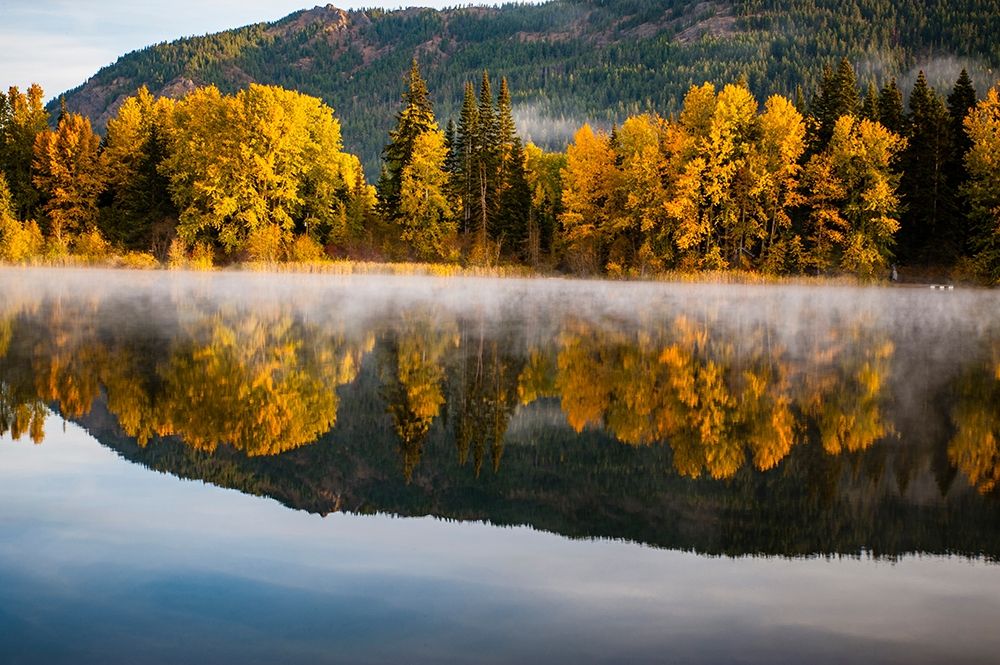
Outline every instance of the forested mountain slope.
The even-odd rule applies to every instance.
[[[424,69],[441,119],[455,114],[462,99],[462,85],[487,69],[510,80],[520,132],[539,143],[563,143],[583,119],[609,123],[644,110],[675,111],[690,85],[708,81],[723,82],[745,76],[754,93],[783,92],[793,98],[799,85],[809,94],[826,65],[845,55],[855,64],[862,79],[909,75],[917,67],[931,67],[943,61],[940,83],[950,85],[963,65],[984,88],[1000,60],[1000,0],[556,0],[542,4],[432,9],[344,11],[329,5],[299,12],[271,24],[262,23],[215,34],[156,45],[125,55],[64,96],[68,109],[86,114],[102,129],[123,99],[145,84],[156,94],[178,96],[198,85],[215,84],[227,93],[256,82],[280,85],[321,97],[335,108],[344,125],[345,148],[361,156],[372,178],[402,90],[402,76],[415,54]]]

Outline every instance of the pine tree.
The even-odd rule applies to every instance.
[[[496,196],[499,190],[498,183],[500,168],[500,146],[499,121],[494,104],[492,90],[488,73],[484,70],[479,93],[476,150],[474,159],[475,167],[475,186],[472,223],[475,234],[473,253],[475,263],[490,263],[493,259],[493,253],[490,241],[498,203]]]
[[[513,157],[512,153],[516,138],[516,128],[513,118],[511,96],[506,78],[502,78],[497,101],[497,141],[501,171],[500,176],[501,181],[503,180],[508,164]]]
[[[814,97],[810,112],[812,119],[809,145],[812,151],[817,152],[824,148],[832,136],[834,126],[843,115],[857,115],[860,110],[856,77],[853,67],[845,57],[839,63],[836,69],[829,67],[825,68],[820,88]]]
[[[967,71],[963,69],[947,99],[948,109],[951,120],[956,152],[960,161],[971,146],[971,142],[965,132],[964,121],[972,109],[976,106],[977,94]]]
[[[879,114],[878,121],[885,127],[896,134],[905,135],[907,132],[902,93],[899,89],[895,77],[881,89],[879,96]]]
[[[977,93],[967,72],[964,68],[947,100],[949,115],[951,119],[951,150],[946,167],[946,178],[950,188],[954,194],[957,222],[959,228],[956,240],[956,251],[961,254],[967,254],[970,249],[971,234],[969,202],[962,192],[968,180],[969,175],[965,165],[965,156],[973,146],[963,123],[977,103]]]
[[[472,224],[476,169],[476,156],[478,148],[478,105],[474,88],[471,82],[466,82],[464,89],[464,96],[457,129],[456,142],[456,170],[452,172],[452,187],[459,195],[461,202],[460,231],[463,235],[472,231]]]
[[[528,227],[532,201],[532,193],[526,176],[525,155],[520,139],[515,137],[506,169],[504,186],[500,199],[500,204],[497,222],[497,235],[502,247],[509,256],[522,261],[527,258],[528,242]]]
[[[870,81],[867,87],[867,90],[861,106],[861,117],[877,122],[880,120],[879,111],[879,94],[874,82]]]
[[[385,164],[385,177],[380,179],[378,194],[380,209],[387,218],[394,219],[399,215],[399,202],[402,173],[412,158],[414,142],[421,134],[438,129],[426,84],[421,75],[420,68],[417,60],[413,59],[402,99],[403,105],[396,118],[396,126],[390,133],[390,141],[385,147],[383,153]]]
[[[898,241],[900,258],[905,261],[936,261],[954,257],[958,235],[954,222],[955,216],[954,197],[945,176],[947,163],[951,155],[951,120],[942,99],[928,84],[924,73],[920,72],[909,101],[910,112],[907,120],[910,130],[908,146],[902,157],[903,176],[900,188],[903,202],[906,206]]]

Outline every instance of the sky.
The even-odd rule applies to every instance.
[[[34,82],[41,84],[50,98],[82,83],[89,77],[127,52],[155,43],[193,35],[205,34],[262,21],[272,21],[298,10],[322,4],[324,0],[172,0],[168,2],[140,0],[0,0],[0,88],[17,85],[23,88]],[[402,5],[442,7],[466,3],[455,0],[391,0],[387,2],[340,0],[333,3],[342,8],[373,7],[397,8]]]

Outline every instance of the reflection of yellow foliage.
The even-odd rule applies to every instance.
[[[746,461],[746,447],[752,452],[755,465],[762,469],[772,468],[789,452],[796,440],[796,426],[787,385],[776,359],[756,351],[740,361],[751,366],[740,372],[732,345],[714,342],[707,327],[680,316],[670,329],[632,336],[578,325],[561,338],[557,367],[557,383],[568,422],[578,431],[588,425],[602,424],[621,441],[633,445],[647,445],[666,440],[673,450],[675,468],[684,475],[696,477],[705,472],[715,478],[731,478]]]
[[[335,358],[329,350],[316,351],[305,348],[302,336],[287,317],[263,320],[245,316],[239,321],[224,321],[218,318],[207,324],[192,343],[177,348],[161,371],[166,385],[164,397],[158,406],[160,417],[157,430],[160,435],[175,434],[194,447],[211,451],[220,443],[228,443],[250,455],[276,454],[314,441],[334,425],[337,410],[336,382],[339,377],[335,364],[343,361]]]
[[[706,473],[714,478],[730,478],[745,464],[749,453],[755,468],[766,471],[778,465],[800,440],[806,425],[798,420],[802,414],[814,417],[823,447],[829,454],[866,449],[890,433],[881,411],[885,383],[894,349],[890,342],[873,343],[862,337],[863,327],[851,328],[848,340],[832,339],[812,350],[804,365],[797,367],[785,360],[783,348],[764,343],[763,331],[746,331],[740,339],[714,334],[709,326],[681,316],[668,328],[633,335],[581,324],[570,325],[560,340],[556,382],[568,422],[577,432],[589,425],[602,425],[623,443],[642,446],[664,441],[673,449],[675,469],[691,478]]]
[[[974,368],[961,377],[958,389],[958,402],[952,413],[952,420],[956,428],[956,433],[948,446],[949,461],[968,476],[970,483],[984,493],[994,492],[1000,483],[1000,364],[995,360],[984,368]],[[994,357],[1000,356],[1000,347],[994,350]]]
[[[530,353],[528,360],[518,379],[518,397],[521,404],[526,405],[540,398],[557,396],[559,394],[555,384],[555,368],[549,355],[542,353],[536,349]]]
[[[393,353],[385,380],[387,385],[386,396],[389,403],[388,409],[393,418],[402,453],[405,479],[409,481],[422,453],[422,445],[433,422],[445,401],[442,388],[445,375],[442,360],[448,348],[454,344],[454,333],[446,325],[444,330],[435,330],[431,324],[432,316],[422,317],[407,317],[393,338]]]
[[[807,389],[806,408],[817,420],[823,447],[830,454],[865,450],[892,432],[883,417],[882,406],[885,384],[894,350],[893,345],[888,340],[876,346],[859,339],[860,331],[855,329],[843,348],[843,352],[836,355],[836,361],[827,366],[810,368],[811,387]],[[851,353],[861,353],[860,357],[851,357]]]

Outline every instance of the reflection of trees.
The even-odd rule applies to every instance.
[[[704,471],[714,478],[731,478],[750,458],[755,468],[767,471],[785,458],[807,430],[808,418],[818,430],[824,447],[830,454],[864,449],[887,434],[881,409],[892,345],[886,342],[871,346],[871,340],[858,338],[860,328],[841,344],[819,343],[800,360],[793,360],[780,345],[772,344],[763,329],[744,331],[740,338],[724,335],[709,326],[681,316],[668,327],[638,332],[596,327],[580,321],[567,326],[559,342],[555,383],[569,424],[578,431],[588,426],[602,426],[622,442],[637,446],[666,440],[674,451],[674,467],[685,476],[699,477]],[[543,374],[532,368],[522,376],[521,397],[545,394]]]
[[[44,422],[47,411],[44,404],[26,381],[17,379],[18,372],[7,366],[6,357],[13,341],[14,321],[12,316],[0,315],[0,437],[9,432],[14,440],[20,439],[23,435],[28,434],[33,442],[40,443],[44,440]]]
[[[103,393],[123,432],[143,444],[154,436],[177,436],[193,447],[209,451],[224,442],[252,456],[274,454],[312,442],[335,425],[337,406],[336,387],[354,379],[361,355],[339,336],[327,334],[284,313],[233,311],[210,314],[188,313],[193,323],[182,325],[169,317],[156,323],[169,329],[134,329],[125,334],[115,328],[121,312],[80,310],[55,301],[22,322],[21,354],[12,365],[29,366],[34,395],[43,402],[55,402],[63,416],[76,419],[90,412],[92,405]],[[149,346],[148,339],[155,334],[171,342]]]
[[[557,400],[571,429],[601,428],[628,446],[667,445],[673,467],[685,477],[733,478],[743,467],[766,471],[779,465],[807,441],[814,442],[810,466],[825,469],[810,487],[835,494],[845,472],[879,481],[887,469],[895,473],[901,494],[920,470],[929,468],[944,491],[958,468],[982,492],[994,491],[1000,478],[1000,350],[987,365],[964,373],[941,408],[950,412],[954,433],[946,452],[937,434],[929,446],[873,447],[896,431],[887,411],[890,380],[896,360],[895,346],[878,325],[866,319],[809,329],[793,339],[759,320],[729,328],[712,313],[632,324],[567,317],[559,322],[559,334],[530,346],[487,319],[459,319],[440,308],[409,309],[351,338],[336,317],[306,320],[285,306],[222,309],[190,302],[143,319],[149,305],[53,299],[4,307],[0,322],[0,431],[42,440],[47,404],[68,418],[80,418],[98,401],[116,420],[121,431],[141,443],[171,435],[204,452],[225,443],[249,456],[274,455],[314,442],[336,425],[339,406],[338,387],[355,381],[365,354],[377,346],[376,370],[408,480],[419,464],[436,418],[446,417],[439,434],[454,444],[460,466],[470,463],[476,477],[485,465],[500,470],[508,428],[516,408],[540,399]]]
[[[316,330],[306,331],[289,316],[255,317],[241,313],[232,317],[213,316],[199,322],[184,341],[176,345],[159,371],[164,393],[156,402],[158,418],[156,430],[159,435],[175,434],[195,448],[211,450],[219,443],[228,443],[252,456],[276,454],[314,441],[335,425],[337,406],[336,386],[353,379],[354,370],[353,355],[340,351]]]
[[[449,330],[447,325],[442,329],[431,325],[432,318],[415,313],[405,317],[400,327],[387,333],[381,357],[382,391],[399,440],[404,476],[408,483],[421,458],[423,445],[434,419],[438,416],[445,401],[442,384],[445,374],[442,363],[447,350],[454,342],[454,333]]]
[[[810,350],[803,396],[804,410],[815,419],[823,448],[830,454],[864,451],[892,430],[884,420],[885,387],[895,346],[886,339],[871,339],[865,328],[855,325],[844,330],[832,330]]]
[[[948,446],[948,459],[969,478],[969,482],[984,494],[996,491],[1000,482],[1000,346],[995,346],[990,363],[967,370],[959,379],[956,391],[958,400],[951,413],[956,432]]]
[[[27,433],[34,443],[41,443],[44,439],[44,422],[47,412],[43,402],[33,395],[17,394],[11,385],[0,381],[0,437],[9,431],[14,441],[19,439]]]
[[[455,440],[459,464],[463,466],[467,463],[471,452],[474,473],[478,478],[488,449],[493,471],[499,471],[504,451],[504,441],[511,416],[518,403],[518,376],[524,363],[513,355],[512,341],[508,339],[501,340],[485,334],[480,320],[475,330],[471,324],[462,327],[459,355],[454,370],[452,405]]]

